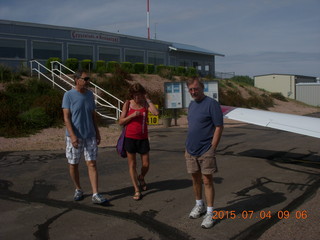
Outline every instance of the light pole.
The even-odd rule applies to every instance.
[[[157,39],[157,35],[156,37],[157,31],[156,32],[157,27],[157,24],[159,23],[155,23],[155,28],[154,39]]]
[[[149,8],[150,10],[149,0],[147,0],[147,27],[148,35],[148,39],[150,39],[150,17]]]

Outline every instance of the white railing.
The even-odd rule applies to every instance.
[[[38,78],[39,80],[41,77],[41,76],[52,82],[54,88],[54,86],[56,86],[65,91],[67,91],[67,89],[66,89],[58,83],[56,82],[54,76],[60,77],[59,76],[43,65],[37,61],[35,60],[31,60],[30,62],[31,76],[33,76],[33,71],[37,72]],[[48,77],[43,71],[51,72],[52,74],[52,78]],[[70,87],[73,87],[73,84],[63,79],[62,80],[67,83],[66,84],[70,85]],[[35,68],[34,66],[35,64]]]
[[[71,77],[63,72],[67,71],[73,74],[75,72],[59,62],[55,61],[51,61],[51,70],[46,67],[42,64],[36,60],[30,61],[31,69],[31,77],[34,71],[38,73],[38,80],[42,76],[53,83],[53,86],[58,86],[61,90],[68,91],[62,86],[58,84],[55,80],[56,77],[67,84],[74,88],[74,81]],[[107,108],[115,110],[115,117],[106,115],[97,110],[97,113],[101,116],[105,118],[116,120],[120,119],[121,109],[121,104],[123,104],[123,101],[114,96],[97,85],[91,82],[90,83],[91,87],[90,87],[93,91],[95,99],[97,106],[101,106]],[[99,95],[99,92],[103,92],[117,101],[117,106],[115,106]],[[46,75],[43,71],[47,72],[51,74],[51,78]]]

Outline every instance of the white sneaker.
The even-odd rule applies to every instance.
[[[201,227],[207,229],[213,227],[214,223],[215,225],[216,219],[213,219],[213,213],[206,213],[206,216],[205,214],[204,219],[201,225]]]
[[[92,202],[95,204],[104,204],[108,202],[109,201],[100,194],[96,194],[92,196]]]
[[[202,215],[207,211],[206,207],[204,205],[200,206],[199,205],[195,205],[191,212],[190,211],[189,218],[194,219],[198,218]]]
[[[83,191],[78,189],[76,189],[75,192],[74,197],[74,201],[79,201],[83,200]]]

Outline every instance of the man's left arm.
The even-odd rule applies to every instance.
[[[215,152],[217,148],[221,138],[224,127],[223,125],[219,126],[216,126],[213,137],[212,142],[212,146]]]

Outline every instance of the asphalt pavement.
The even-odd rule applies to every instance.
[[[130,181],[126,159],[120,158],[117,154],[114,147],[100,148],[98,162],[100,192],[111,201],[109,206],[94,205],[91,201],[90,185],[84,161],[80,166],[80,177],[85,196],[84,201],[76,202],[72,201],[74,190],[68,172],[64,151],[0,152],[0,239],[110,239],[115,240],[120,239],[202,239],[318,239],[320,233],[319,226],[320,214],[319,210],[320,162],[320,139],[313,138],[291,133],[250,125],[243,125],[236,127],[225,128],[218,152],[218,160],[219,172],[214,175],[216,193],[215,204],[215,215],[218,220],[212,229],[201,229],[202,219],[189,219],[188,215],[195,203],[192,188],[191,178],[186,171],[184,156],[184,145],[187,129],[175,127],[150,129],[151,154],[151,167],[146,179],[148,187],[141,201],[134,201],[132,197],[134,191]]]

